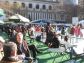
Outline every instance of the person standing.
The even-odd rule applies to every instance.
[[[70,30],[70,34],[73,35],[74,35],[75,28],[75,24],[74,26],[73,24]]]
[[[65,31],[64,26],[62,26],[61,33],[63,35],[65,35]]]
[[[75,27],[75,31],[74,32],[76,37],[79,37],[81,34],[81,30],[80,32],[81,28],[81,25],[79,24]]]
[[[46,36],[46,40],[45,44],[48,45],[50,44],[48,43],[51,43],[53,39],[53,35],[52,28],[50,23],[47,23],[46,30],[45,28]]]

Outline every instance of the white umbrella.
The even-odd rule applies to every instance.
[[[30,22],[30,20],[18,14],[16,14],[10,17],[9,18],[9,19],[13,19],[14,20],[15,19],[19,19],[21,23],[22,22],[28,22],[26,23]]]

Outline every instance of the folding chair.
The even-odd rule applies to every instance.
[[[61,62],[65,56],[66,57],[65,55],[64,57],[66,49],[64,43],[60,43],[64,40],[60,38],[62,37],[60,36],[58,36],[58,41],[59,39],[60,44],[59,48],[48,48],[48,50],[46,51],[50,52],[54,53],[53,55],[50,53],[51,58],[52,57],[54,56],[58,56],[62,55]],[[54,62],[56,63],[58,62],[55,62],[56,57],[55,59],[54,57],[54,59],[52,63],[54,63]]]
[[[36,37],[34,36],[30,36],[30,43],[34,42],[34,41]]]
[[[76,47],[73,47],[73,55],[76,57],[74,58],[76,63],[77,59],[81,58],[84,59],[84,47],[83,43],[78,44],[80,43],[78,43]]]
[[[84,45],[83,46],[84,38],[79,38],[79,37],[69,37],[69,42],[70,44],[65,44],[65,43],[63,43],[63,41],[61,39],[62,43],[60,42],[63,45],[65,46],[65,53],[69,54],[70,60],[72,60],[74,55],[75,56],[74,60],[75,59],[75,61],[74,62],[76,62],[76,59],[75,59],[77,56],[82,56],[83,57],[84,56]],[[79,44],[77,45],[78,41],[79,43],[83,43],[78,47]],[[82,39],[82,40],[79,40],[79,39]],[[81,54],[79,54],[80,52]],[[78,48],[79,48],[79,51]],[[80,49],[82,49],[80,50]],[[75,38],[75,39],[74,39]],[[74,40],[73,39],[74,39]],[[77,39],[77,40],[76,40]],[[77,42],[76,42],[77,41]],[[73,42],[74,42],[74,43]]]
[[[59,60],[62,61],[64,57],[68,58],[65,56],[65,52],[66,50],[64,46],[60,46],[59,48],[48,48],[48,50],[46,51],[50,52],[49,54],[52,58],[54,56],[58,56],[62,55],[62,58]],[[57,59],[55,58],[54,58],[52,63],[58,63],[54,61]],[[51,54],[51,52],[54,53],[55,54]]]

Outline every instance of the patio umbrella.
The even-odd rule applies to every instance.
[[[29,23],[30,21],[30,20],[24,17],[19,14],[16,14],[14,15],[10,17],[9,16],[9,21],[13,21],[17,23],[22,23],[20,22],[25,23]]]
[[[37,20],[30,22],[32,23],[36,23],[42,25],[47,24],[49,22],[47,20],[39,19],[41,20]]]

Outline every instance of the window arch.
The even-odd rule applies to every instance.
[[[50,4],[49,9],[50,10],[52,10],[52,6]]]
[[[30,8],[32,8],[32,4],[30,2],[29,7]]]
[[[46,9],[46,5],[44,5],[43,4],[42,9]]]
[[[37,3],[36,8],[37,9],[39,9],[39,5]]]
[[[25,3],[22,3],[22,7],[24,8],[25,7]]]

